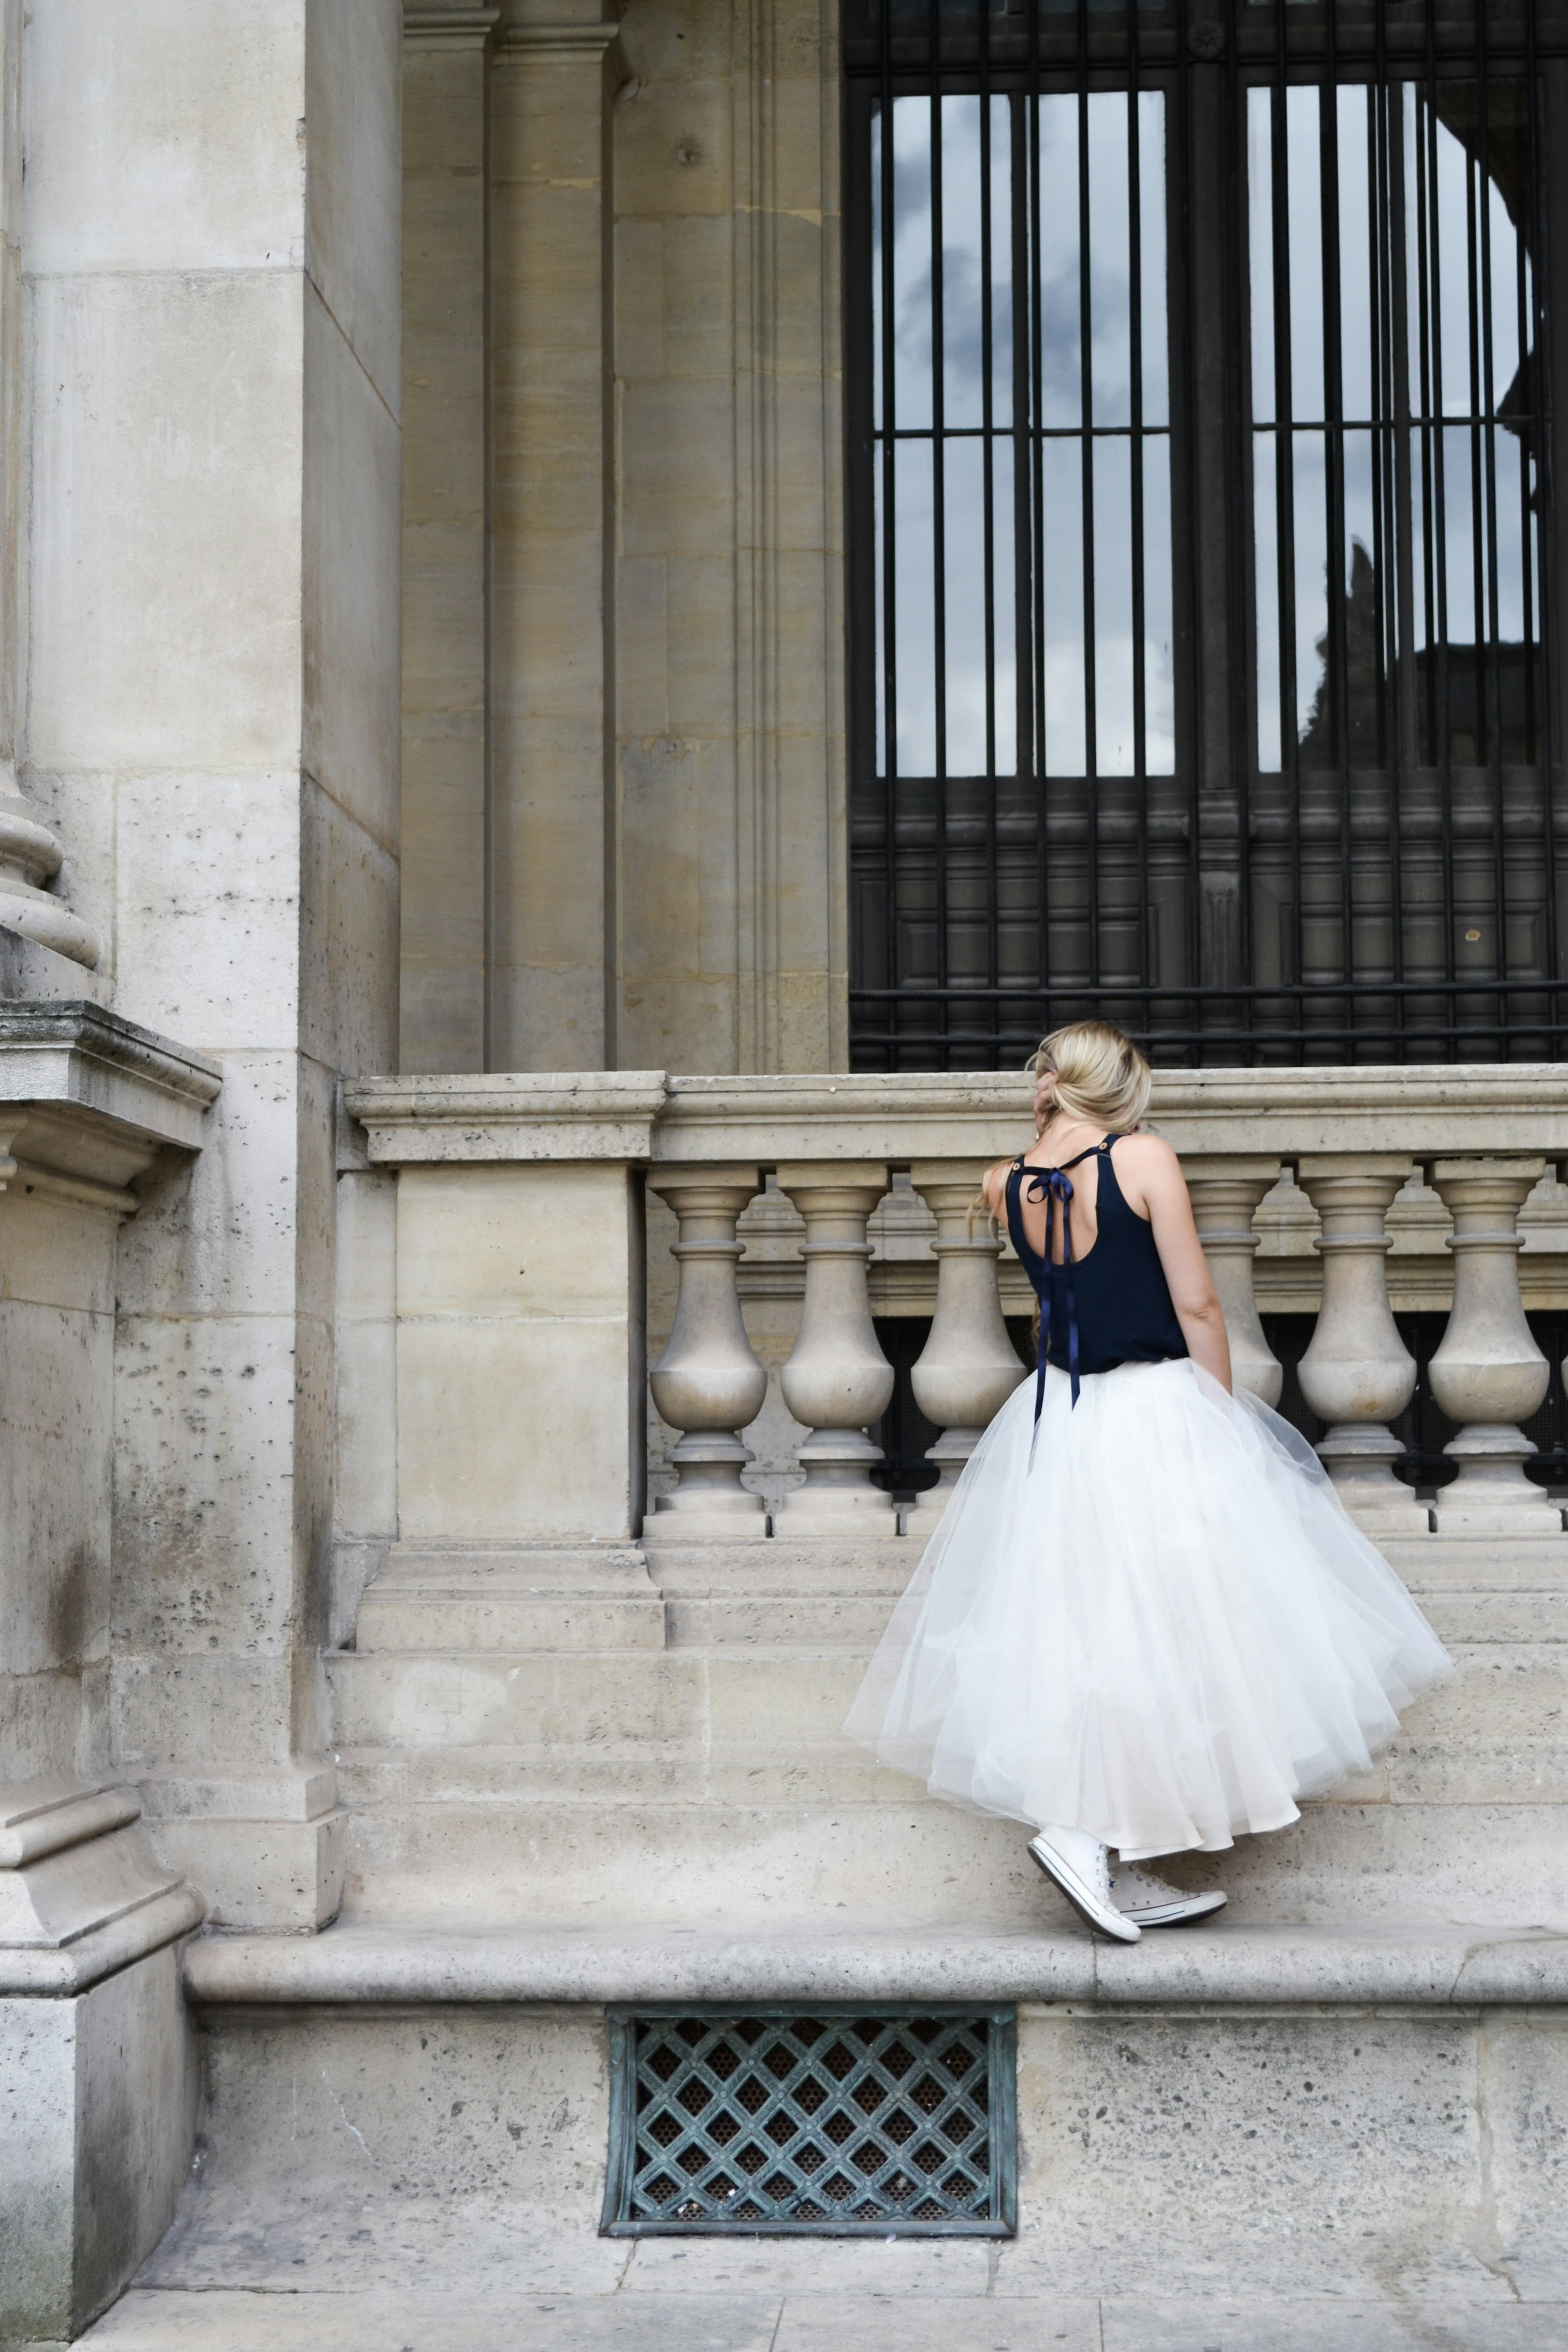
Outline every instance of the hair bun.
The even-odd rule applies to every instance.
[[[1144,1055],[1121,1031],[1104,1022],[1084,1022],[1066,1025],[1045,1038],[1029,1066],[1038,1079],[1049,1086],[1049,1101],[1069,1114],[1118,1132],[1136,1128],[1145,1113],[1152,1090],[1152,1070]]]

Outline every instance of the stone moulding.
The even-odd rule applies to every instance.
[[[615,1160],[644,1164],[652,1157],[653,1127],[665,1109],[667,1081],[662,1072],[539,1073],[364,1079],[345,1087],[344,1106],[366,1131],[372,1164],[493,1161]]]
[[[1568,1935],[1432,1925],[1405,1931],[1238,1923],[1219,1930],[1116,1948],[1080,1936],[931,1929],[747,1934],[727,1930],[591,1927],[449,1932],[403,1924],[341,1924],[314,1937],[204,1935],[184,1948],[186,1994],[200,2005],[326,2005],[369,2002],[576,2004],[822,2000],[1088,2003],[1114,2009],[1189,2003],[1213,2007],[1397,2005],[1410,2008],[1568,2006]]]
[[[202,1898],[153,1860],[138,1823],[142,1805],[136,1791],[126,1788],[39,1782],[0,1790],[0,1997],[71,1998],[191,1932],[205,1916]]]
[[[163,1146],[195,1151],[203,1145],[205,1113],[222,1088],[218,1066],[92,1003],[0,1003],[0,1186],[18,1179],[70,1193],[92,1205],[129,1212],[137,1204],[126,1188]]]
[[[347,1109],[367,1130],[372,1162],[619,1159],[659,1166],[743,1160],[769,1171],[784,1161],[875,1159],[901,1171],[922,1160],[992,1160],[1016,1152],[1028,1117],[1027,1082],[1021,1073],[684,1076],[644,1070],[365,1078],[345,1088]],[[1476,1151],[1568,1160],[1568,1069],[1560,1065],[1506,1065],[1160,1072],[1149,1120],[1182,1154],[1230,1154],[1268,1150],[1288,1162],[1303,1154],[1399,1151],[1417,1160]]]
[[[405,0],[404,14],[404,37],[406,47],[426,50],[459,51],[481,47],[488,43],[500,16],[500,5],[440,5],[438,0]]]
[[[39,821],[21,797],[0,789],[0,925],[90,970],[98,967],[101,947],[95,930],[74,913],[62,898],[44,886],[57,877],[64,862],[60,845],[49,828]]]

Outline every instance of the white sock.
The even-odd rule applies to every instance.
[[[1038,1835],[1091,1885],[1095,1883],[1107,1853],[1105,1844],[1090,1833],[1076,1828],[1057,1824],[1041,1825]]]

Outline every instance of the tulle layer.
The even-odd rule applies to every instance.
[[[1229,1845],[1236,1834],[1276,1829],[1297,1818],[1297,1802],[1365,1768],[1415,1692],[1452,1672],[1447,1654],[1393,1570],[1344,1512],[1314,1454],[1287,1423],[1248,1395],[1232,1398],[1190,1360],[1126,1366],[1085,1380],[1074,1411],[1066,1375],[1051,1370],[1031,1462],[1035,1381],[1023,1383],[981,1439],[876,1654],[846,1726],[849,1735],[950,1801],[1027,1822],[1077,1825],[1132,1858]]]

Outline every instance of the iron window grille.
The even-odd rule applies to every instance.
[[[882,2006],[872,2011],[828,2006],[805,2013],[767,2008],[723,2013],[660,2009],[610,2012],[610,2139],[603,2230],[607,2234],[1011,2235],[1016,2222],[1015,2031],[1013,2011]]]
[[[850,463],[852,1055],[861,1069],[1008,1066],[1058,1020],[1103,1012],[1168,1063],[1560,1058],[1568,1024],[1560,851],[1568,809],[1555,736],[1562,653],[1552,622],[1562,518],[1552,498],[1552,395],[1568,247],[1542,159],[1568,150],[1568,13],[1563,0],[1205,0],[1133,9],[1089,0],[846,0],[847,403]]]

